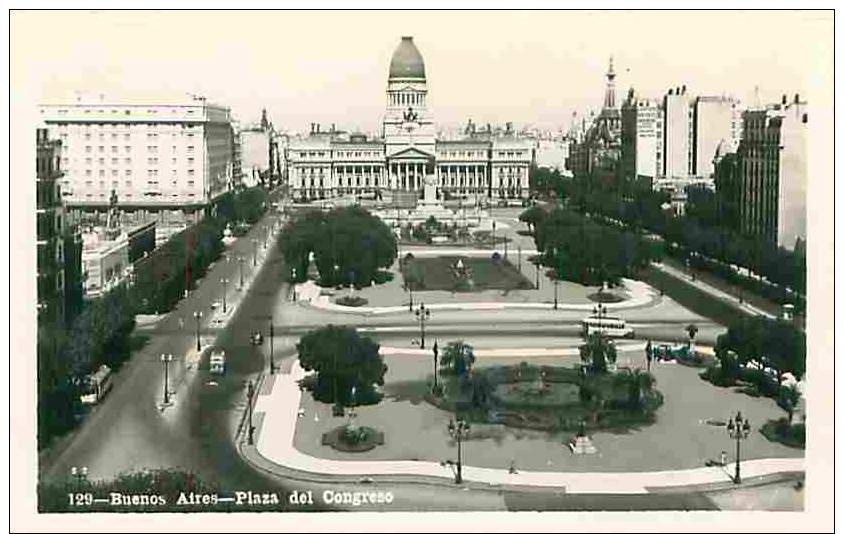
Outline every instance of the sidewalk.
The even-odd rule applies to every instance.
[[[408,312],[408,304],[389,306],[368,306],[354,307],[344,306],[331,302],[331,296],[322,294],[325,290],[311,281],[295,285],[296,300],[322,310],[363,315],[378,315]],[[554,310],[554,302],[494,301],[431,302],[427,297],[430,292],[426,292],[425,307],[431,310],[467,310],[471,311],[484,310],[527,309]],[[606,307],[611,310],[620,310],[648,306],[654,304],[659,299],[658,292],[644,282],[623,278],[622,283],[629,296],[627,300],[617,303],[606,303]],[[561,298],[556,309],[561,310],[589,312],[595,307],[596,302],[575,303],[563,302]],[[449,300],[462,298],[461,294],[450,295]],[[359,290],[355,294],[362,294]]]
[[[257,436],[256,451],[262,457],[261,468],[273,471],[272,463],[282,471],[289,469],[301,472],[331,476],[431,478],[441,480],[452,480],[454,475],[450,467],[433,462],[417,461],[342,461],[318,458],[301,453],[293,446],[301,394],[297,382],[307,374],[295,361],[290,373],[277,375],[271,393],[259,396],[254,410],[261,423]],[[495,469],[463,466],[463,476],[466,481],[497,486],[548,487],[565,488],[566,493],[623,493],[630,494],[728,484],[735,465],[721,467],[706,467],[682,470],[645,472],[559,472],[521,471],[512,474],[506,469]],[[803,472],[804,458],[769,458],[742,462],[743,476],[747,479],[783,473]]]
[[[651,263],[654,267],[701,290],[717,298],[730,304],[735,307],[752,315],[756,315],[763,316],[770,319],[776,319],[775,316],[750,304],[746,301],[742,302],[735,296],[729,293],[723,291],[699,280],[692,280],[685,272],[663,263]]]

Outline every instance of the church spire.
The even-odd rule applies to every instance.
[[[609,66],[607,74],[607,83],[604,101],[604,109],[612,109],[616,108],[615,87],[615,77],[616,75],[614,70],[613,57],[610,55],[609,62]]]

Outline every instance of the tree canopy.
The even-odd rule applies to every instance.
[[[315,399],[322,402],[338,404],[348,406],[377,403],[381,398],[376,386],[383,385],[387,367],[379,353],[379,345],[370,338],[361,336],[354,328],[341,326],[329,325],[309,332],[302,336],[297,345],[300,365],[307,371],[316,371],[316,376],[312,392]]]
[[[542,251],[541,264],[554,268],[559,278],[589,285],[598,285],[606,282],[612,285],[618,283],[622,277],[633,277],[637,269],[644,267],[659,254],[658,247],[641,236],[614,226],[600,224],[581,214],[567,209],[556,208],[538,221],[534,237],[538,250]]]
[[[280,241],[282,251],[289,264],[297,269],[297,277],[301,280],[306,274],[311,252],[323,285],[367,285],[377,278],[378,270],[388,268],[395,260],[397,251],[395,238],[391,231],[382,221],[365,210],[358,207],[343,207],[326,212],[309,211],[297,216],[285,229]]]
[[[599,333],[595,333],[588,336],[585,344],[580,346],[579,350],[582,363],[591,374],[604,374],[607,372],[609,363],[615,363],[617,358],[617,353],[615,345],[607,338]]]

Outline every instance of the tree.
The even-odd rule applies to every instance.
[[[315,371],[316,375],[313,396],[318,401],[346,406],[376,403],[381,399],[376,387],[384,384],[384,378],[387,368],[379,351],[379,345],[369,338],[360,336],[354,328],[329,325],[309,332],[302,336],[297,345],[300,365],[307,371]]]
[[[309,258],[312,252],[322,282],[326,285],[367,285],[376,279],[378,270],[389,267],[396,258],[396,240],[389,228],[379,219],[360,207],[336,208],[328,212],[310,211],[294,219],[286,228],[280,242],[281,249],[290,265],[296,268],[301,277],[307,271]]]
[[[801,396],[800,392],[794,383],[790,385],[780,388],[779,393],[779,397],[777,400],[778,405],[785,410],[788,415],[788,422],[789,426],[792,424],[794,412],[798,406]]]
[[[522,212],[519,216],[519,220],[526,223],[531,232],[535,232],[537,226],[547,215],[545,209],[535,205]]]
[[[644,399],[651,393],[655,381],[652,375],[648,372],[644,372],[638,369],[628,374],[627,378],[628,382],[628,407],[631,409],[640,409],[644,403]]]
[[[419,264],[412,260],[403,262],[404,266],[402,270],[404,281],[404,285],[411,290],[419,290],[424,284],[424,276],[423,271]]]
[[[580,354],[581,360],[590,373],[595,374],[603,374],[607,372],[608,368],[608,363],[615,363],[617,358],[617,353],[615,345],[604,336],[599,333],[595,333],[588,336],[586,344],[580,346]]]
[[[440,358],[440,363],[441,367],[454,374],[461,377],[469,373],[475,361],[475,357],[473,351],[473,347],[461,340],[448,343],[442,351]]]

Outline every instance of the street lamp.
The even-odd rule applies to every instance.
[[[335,263],[333,266],[334,276],[335,283],[338,283],[339,273],[340,266],[339,265]]]
[[[240,281],[239,279],[240,284],[239,285],[240,289],[243,289],[244,283],[244,274],[243,269],[244,259],[242,255],[238,255],[237,260],[239,264],[239,269]]]
[[[248,426],[247,434],[248,438],[248,444],[252,446],[254,439],[254,435],[253,416],[252,418],[253,410],[253,398],[255,393],[254,386],[253,382],[250,380],[247,384],[247,394]]]
[[[80,468],[73,466],[71,468],[71,476],[75,479],[77,487],[78,492],[81,488],[82,484],[87,477],[88,473],[88,467],[84,466]]]
[[[518,270],[520,274],[522,270],[521,257],[521,245],[518,245]]]
[[[257,249],[258,239],[253,237],[252,241],[253,245],[253,267],[257,265]]]
[[[736,455],[735,474],[733,480],[735,484],[741,484],[740,469],[740,441],[748,437],[751,428],[748,420],[743,418],[739,410],[734,418],[730,419],[726,427],[728,434],[731,438],[736,440]]]
[[[539,259],[537,258],[535,265],[536,276],[535,277],[535,286],[538,291],[540,287],[540,279],[539,274],[540,270]]]
[[[274,335],[274,331],[273,318],[274,317],[270,316],[269,323],[269,335],[270,359],[270,374],[275,374],[274,353],[274,340],[273,342]]]
[[[458,451],[457,466],[457,470],[455,478],[455,484],[462,484],[462,442],[468,438],[470,430],[470,424],[466,421],[462,419],[458,419],[455,423],[454,419],[450,419],[448,426],[448,431],[452,438],[457,441]]]
[[[495,234],[496,228],[496,222],[494,219],[492,222],[492,240],[493,250],[495,250],[496,246],[496,238]]]
[[[226,298],[227,290],[227,285],[229,281],[227,278],[223,277],[222,279],[221,277],[221,283],[223,284],[223,288],[224,288],[222,301],[223,307],[223,313],[226,314],[227,312],[227,302]]]
[[[415,310],[415,314],[420,323],[421,339],[421,344],[420,346],[423,350],[425,347],[425,322],[430,319],[431,314],[429,308],[428,310],[422,302],[419,307]]]
[[[291,276],[293,287],[293,302],[296,302],[296,291],[295,286],[297,278],[297,271],[296,267],[292,267],[291,270]]]
[[[603,333],[602,326],[602,320],[606,315],[608,311],[607,307],[601,303],[598,303],[597,307],[593,307],[593,315],[598,318],[598,328],[601,333]]]
[[[201,352],[200,335],[200,320],[203,315],[202,311],[197,310],[193,314],[196,321],[196,348],[197,352]]]
[[[438,348],[438,343],[435,339],[435,343],[433,347],[433,365],[434,379],[433,392],[436,396],[438,391],[437,382],[437,373],[438,353],[439,349]]]
[[[558,295],[559,273],[558,249],[554,248],[553,251],[555,264],[557,265],[554,272],[554,310],[558,310]]]
[[[163,405],[167,407],[170,403],[169,380],[169,364],[173,359],[172,354],[161,354],[160,359],[164,365],[164,377],[163,400]]]

